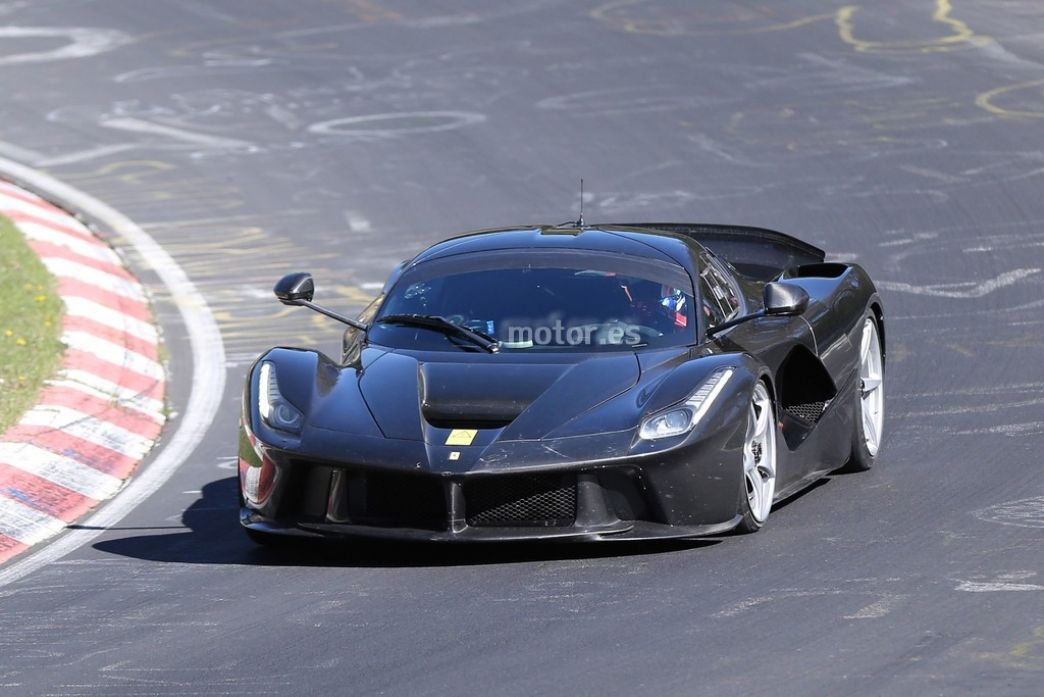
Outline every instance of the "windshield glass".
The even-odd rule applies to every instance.
[[[474,349],[460,336],[423,327],[380,323],[380,317],[405,314],[434,315],[495,338],[503,351],[586,351],[627,350],[695,344],[695,323],[692,280],[678,264],[615,254],[566,250],[515,250],[466,254],[424,262],[405,272],[391,289],[369,333],[371,342],[392,347],[451,350]]]

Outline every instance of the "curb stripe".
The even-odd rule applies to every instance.
[[[113,310],[126,314],[140,321],[147,322],[151,319],[151,313],[148,305],[144,302],[123,296],[79,279],[71,277],[60,277],[58,281],[58,292],[62,297],[73,296],[84,298]]]
[[[99,471],[120,478],[127,476],[137,464],[137,460],[99,444],[44,426],[19,425],[5,433],[5,440],[17,443],[27,443],[56,454],[75,459]]]
[[[130,281],[134,280],[132,276],[121,267],[111,263],[100,261],[91,257],[84,256],[62,246],[47,242],[28,240],[29,246],[42,258],[56,257],[69,260],[124,279]]]
[[[57,281],[58,294],[64,305],[61,340],[65,347],[60,370],[41,390],[36,403],[0,440],[0,563],[64,529],[66,523],[82,516],[100,501],[117,495],[127,477],[153,446],[164,424],[165,371],[158,361],[159,332],[153,324],[150,303],[141,285],[124,267],[120,254],[96,237],[88,227],[58,207],[12,185],[0,181],[0,212],[8,216]]]
[[[23,502],[41,512],[65,521],[72,521],[87,512],[97,501],[45,479],[8,465],[0,463],[0,494]],[[0,542],[0,560],[3,560],[3,546]]]
[[[0,533],[0,564],[28,549],[28,546]]]
[[[16,199],[64,216],[68,218],[72,217],[69,213],[52,203],[35,194],[7,181],[0,181],[0,192],[4,196]]]
[[[60,232],[38,224],[29,222],[21,222],[17,225],[27,239],[39,244],[47,244],[65,249],[83,258],[88,258],[100,263],[119,267],[121,261],[117,254],[109,248],[67,232]]]
[[[74,236],[86,241],[96,240],[89,230],[77,221],[73,221],[75,225],[69,222],[68,217],[57,220],[53,217],[48,217],[45,211],[39,211],[27,212],[6,207],[0,208],[0,212],[16,223],[20,228],[22,224],[29,223],[48,228],[56,232]]]
[[[148,357],[126,349],[122,346],[84,332],[68,331],[62,334],[61,341],[70,349],[86,353],[96,357],[100,360],[139,375],[147,377],[155,381],[164,381],[165,373],[161,365]],[[121,381],[122,384],[133,387],[130,382]],[[70,367],[79,367],[74,364]]]
[[[64,369],[59,372],[59,379],[56,383],[80,383],[88,387],[106,394],[112,399],[127,406],[133,405],[140,410],[152,413],[159,414],[163,411],[162,397],[164,384],[158,383],[151,389],[145,392],[130,389],[85,371]]]
[[[42,390],[37,405],[69,408],[121,426],[143,437],[154,439],[158,436],[161,429],[163,418],[161,414],[151,414],[116,405],[110,400],[96,394],[62,385],[49,384]]]
[[[146,394],[157,385],[162,385],[162,379],[142,374],[127,367],[102,358],[73,346],[69,346],[66,350],[66,366],[70,369],[82,372],[88,372],[140,394]]]
[[[51,221],[74,230],[82,230],[88,232],[81,222],[61,209],[31,195],[21,195],[13,194],[5,186],[0,194],[0,207],[6,215],[28,215]]]
[[[144,293],[139,285],[121,276],[117,276],[82,265],[64,258],[51,257],[42,259],[49,272],[60,279],[68,277],[73,278],[98,287],[108,292],[123,296],[131,300],[146,303],[146,299]]]
[[[15,499],[0,494],[0,534],[9,537],[28,546],[36,544],[61,531],[66,525],[64,521],[41,512]]]
[[[158,331],[151,325],[134,319],[86,299],[73,296],[65,298],[66,316],[85,317],[106,325],[115,329],[129,333],[139,338],[154,343],[158,343]]]
[[[142,395],[121,396],[112,392],[113,384],[106,381],[97,380],[90,384],[72,379],[55,379],[47,382],[48,387],[82,393],[88,397],[100,400],[110,405],[114,408],[127,410],[161,424],[165,421],[162,402]],[[100,389],[98,385],[105,387]]]
[[[79,389],[51,384],[44,388],[37,404],[43,407],[61,407],[81,412],[120,426],[144,438],[157,439],[163,427],[163,414],[151,414],[131,408],[117,406],[111,401]]]
[[[50,452],[28,443],[1,443],[0,448],[0,463],[43,479],[80,495],[98,500],[107,498],[117,491],[122,484],[122,480],[70,458]],[[27,505],[34,505],[29,500]]]
[[[43,427],[61,432],[107,448],[131,458],[142,458],[151,447],[152,442],[117,425],[65,407],[38,406],[25,413],[19,425]]]
[[[128,350],[153,360],[158,361],[159,352],[157,342],[145,340],[116,328],[97,322],[88,317],[70,316],[66,314],[63,320],[63,332],[80,332],[89,333],[101,339],[123,346]]]

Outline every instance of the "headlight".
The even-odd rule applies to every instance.
[[[716,371],[708,377],[692,395],[682,404],[649,417],[642,423],[639,433],[640,438],[652,440],[681,435],[691,431],[706,412],[734,372],[734,368],[724,368]]]
[[[292,433],[299,433],[303,422],[303,414],[282,396],[279,390],[276,374],[273,364],[269,362],[262,362],[260,369],[258,395],[258,405],[260,414],[264,422],[272,428]]]

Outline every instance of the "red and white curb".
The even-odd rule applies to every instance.
[[[21,188],[0,181],[0,213],[13,221],[57,281],[58,292],[65,306],[61,339],[66,347],[59,372],[42,389],[37,404],[0,438],[0,563],[59,532],[103,500],[111,498],[152,447],[164,424],[165,371],[158,358],[159,338],[143,287],[124,267],[118,255],[72,215]]]

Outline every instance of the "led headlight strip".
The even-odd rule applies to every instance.
[[[715,399],[719,395],[734,372],[732,367],[718,369],[712,373],[684,403],[649,417],[642,423],[639,433],[640,437],[647,440],[653,440],[677,436],[691,431],[708,410]]]
[[[300,411],[286,400],[280,393],[274,365],[266,361],[261,364],[259,377],[258,404],[260,414],[265,423],[275,429],[292,433],[299,433],[303,422],[303,416]]]

